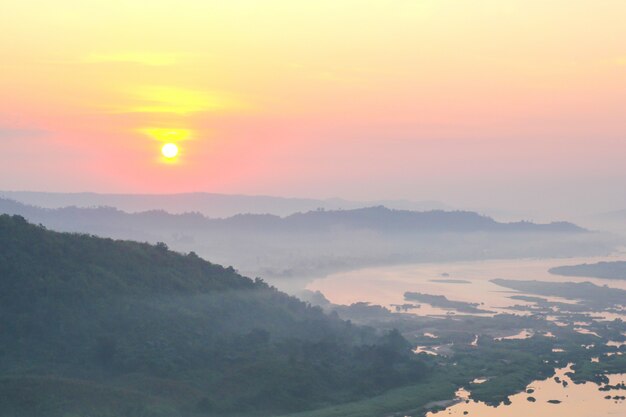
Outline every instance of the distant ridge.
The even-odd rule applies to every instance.
[[[109,227],[148,229],[156,224],[161,228],[221,230],[248,232],[274,232],[289,233],[330,231],[343,229],[350,230],[368,230],[384,233],[402,234],[413,233],[527,232],[532,233],[542,232],[559,233],[583,233],[587,230],[568,222],[554,222],[546,224],[540,224],[523,221],[510,223],[502,223],[473,212],[436,210],[420,212],[404,210],[395,210],[380,206],[348,210],[318,210],[294,214],[284,217],[267,214],[239,214],[228,218],[218,219],[208,218],[199,213],[171,214],[161,210],[155,210],[137,213],[128,213],[112,207],[99,207],[89,208],[67,207],[55,209],[47,209],[30,206],[10,200],[0,198],[0,213],[21,215],[33,222],[72,231],[91,225],[105,224]]]
[[[74,193],[35,192],[29,191],[0,191],[0,196],[31,205],[48,208],[58,208],[73,206],[86,208],[91,207],[108,206],[129,212],[139,212],[158,209],[177,214],[188,212],[198,212],[210,217],[229,217],[241,213],[270,214],[284,216],[299,212],[311,211],[320,208],[328,210],[363,208],[369,206],[384,205],[392,208],[418,211],[440,209],[448,209],[445,205],[436,201],[383,200],[373,201],[354,201],[337,198],[323,199],[292,198],[257,195],[234,195],[202,192],[169,194],[104,194],[88,192]]]
[[[535,257],[540,256],[576,256],[605,253],[613,248],[613,241],[570,223],[560,222],[545,224],[525,222],[503,223],[473,212],[433,210],[423,211],[394,210],[379,206],[347,210],[316,210],[281,216],[266,214],[241,214],[224,218],[209,218],[198,212],[174,214],[159,210],[130,213],[111,207],[94,207],[90,208],[68,207],[53,209],[36,207],[0,198],[0,213],[20,215],[32,223],[41,224],[52,230],[93,234],[98,236],[155,243],[166,242],[171,248],[185,252],[194,251],[221,264],[233,265],[248,275],[265,277],[269,279],[289,279],[304,280],[334,272],[368,266],[421,262]]]

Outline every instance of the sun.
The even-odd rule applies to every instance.
[[[161,149],[161,152],[164,157],[170,159],[175,158],[178,154],[179,150],[177,145],[173,143],[165,143]]]

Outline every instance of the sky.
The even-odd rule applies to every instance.
[[[581,213],[626,208],[626,163],[626,3],[622,0],[262,0],[133,0],[2,0],[0,10],[0,190],[77,191],[137,193],[208,192],[309,197],[438,200],[457,207],[555,211],[574,208]],[[163,158],[159,149],[171,141],[181,150],[175,159]]]

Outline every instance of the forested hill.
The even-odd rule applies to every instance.
[[[0,223],[0,276],[12,278],[0,281],[0,297],[14,298],[30,292],[36,286],[41,286],[53,291],[69,291],[78,296],[106,297],[112,295],[193,294],[230,289],[255,289],[265,286],[238,275],[232,269],[209,263],[191,253],[185,256],[168,250],[165,244],[150,245],[145,243],[98,238],[83,234],[71,234],[54,232],[29,224],[23,217],[2,215]]]
[[[164,246],[98,238],[91,236],[53,232],[26,222],[23,217],[1,215],[0,226],[0,416],[34,416],[63,417],[76,414],[96,417],[233,416],[275,415],[363,398],[397,386],[421,380],[428,372],[399,333],[378,334],[372,329],[357,327],[280,292],[260,281],[242,277],[232,269],[212,264],[192,254],[185,255],[171,252]]]
[[[266,288],[264,284],[240,276],[232,269],[212,264],[192,254],[182,255],[168,250],[165,244],[150,245],[146,243],[97,238],[83,234],[69,234],[54,232],[29,224],[23,217],[2,215],[0,219],[0,274],[3,278],[0,282],[0,297],[10,299],[53,292],[62,295],[101,297],[114,295],[191,294],[205,293],[217,290]]]

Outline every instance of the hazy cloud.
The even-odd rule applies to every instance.
[[[180,63],[183,58],[182,54],[170,53],[138,52],[120,52],[116,53],[110,53],[100,54],[96,53],[87,55],[82,61],[86,63],[119,63],[134,64],[150,66],[170,66]]]
[[[37,137],[47,134],[46,131],[34,128],[21,128],[5,126],[0,125],[0,140],[6,140],[26,138]]]
[[[138,113],[163,113],[186,114],[209,111],[218,111],[235,109],[244,107],[241,102],[225,94],[209,93],[203,91],[167,86],[146,86],[135,88],[131,93],[136,102],[120,110],[123,112]]]

